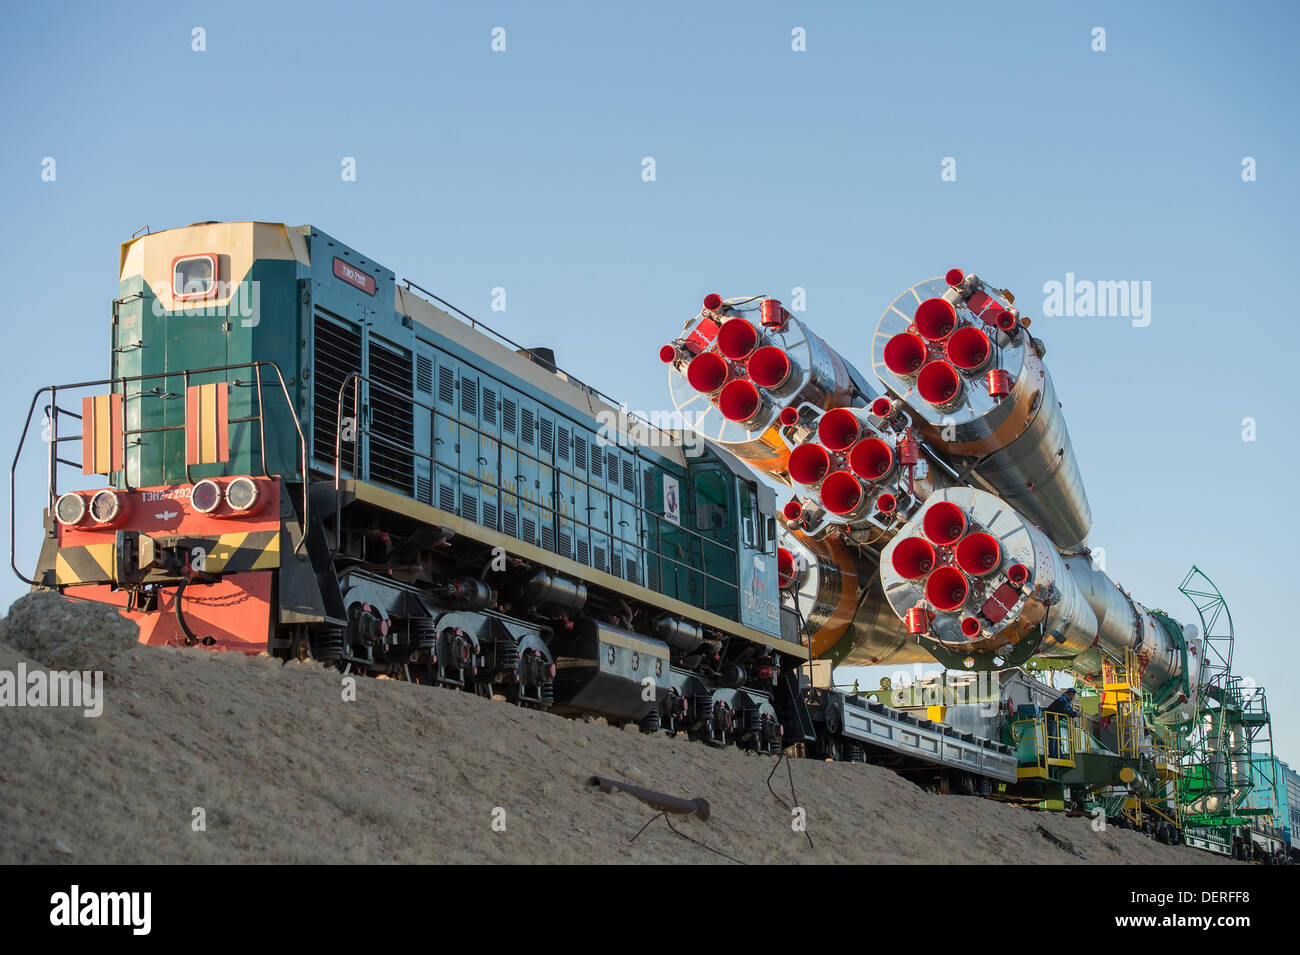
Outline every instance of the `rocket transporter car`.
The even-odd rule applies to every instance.
[[[696,434],[657,429],[559,368],[549,348],[522,348],[313,226],[208,222],[137,237],[123,245],[107,378],[41,389],[30,405],[12,474],[37,457],[47,474],[42,549],[28,584],[114,605],[139,625],[142,642],[322,660],[355,671],[462,689],[564,714],[583,714],[752,752],[882,762],[941,790],[957,788],[1050,808],[1089,808],[1178,839],[1175,786],[1156,760],[1157,737],[1187,735],[1201,712],[1200,631],[1134,601],[1093,565],[1086,544],[1091,510],[1039,342],[1007,293],[959,271],[908,289],[888,307],[869,346],[874,382],[774,299],[712,296],[661,353],[674,403]],[[960,677],[942,685],[850,695],[812,678],[810,661],[857,665],[940,662]],[[1043,716],[1052,691],[1029,672],[1061,668],[1098,690],[1078,721]]]

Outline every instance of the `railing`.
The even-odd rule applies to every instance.
[[[604,400],[614,407],[622,409],[623,405],[620,401],[571,375],[553,363],[546,360],[527,347],[521,345],[433,293],[408,279],[402,279],[403,283],[409,291],[417,291],[431,300],[449,309],[468,323],[470,328],[494,338],[521,353],[531,361],[538,364],[551,373],[562,374],[574,385]],[[637,421],[654,432],[664,445],[681,444],[673,436],[646,419],[625,411],[625,416],[630,420]]]
[[[497,524],[501,522],[506,496],[531,503],[551,515],[556,527],[555,540],[558,546],[559,530],[564,524],[587,529],[591,534],[608,539],[611,556],[615,541],[638,551],[644,560],[651,556],[659,560],[659,580],[662,588],[664,560],[689,573],[718,583],[736,594],[736,607],[739,612],[739,567],[737,550],[681,525],[666,521],[659,515],[607,488],[600,487],[576,473],[568,472],[517,445],[512,445],[453,414],[447,413],[404,392],[352,371],[344,379],[339,388],[335,418],[334,484],[336,493],[335,544],[337,549],[341,532],[343,443],[350,443],[352,456],[350,474],[358,475],[357,458],[363,433],[371,442],[378,441],[393,450],[429,462],[431,486],[436,486],[436,477],[440,471],[495,490],[501,497],[502,507],[497,508]],[[543,468],[563,474],[587,489],[616,499],[642,516],[644,520],[656,521],[656,541],[663,542],[663,523],[671,524],[672,531],[687,535],[689,544],[699,544],[699,564],[677,559],[639,542],[633,543],[615,533],[612,507],[606,526],[598,526],[588,521],[566,515],[555,506],[531,499],[479,474],[469,472],[436,459],[432,446],[428,454],[373,432],[363,420],[361,387],[363,383],[430,413],[432,422],[442,418],[494,443],[498,448],[497,474],[501,474],[500,451],[505,447]],[[706,566],[708,548],[716,548],[729,557],[729,564],[737,576],[732,580],[710,574]],[[344,407],[349,388],[352,392],[352,419],[354,430],[351,442],[343,440]],[[707,609],[705,591],[700,594],[701,609]],[[552,487],[549,496],[554,500],[560,493]]]
[[[277,364],[271,360],[104,379],[43,387],[33,395],[10,470],[10,564],[18,578],[32,586],[41,585],[18,569],[16,562],[16,477],[34,414],[44,395],[48,395],[48,403],[43,406],[48,423],[47,490],[46,507],[52,512],[59,495],[59,466],[82,468],[84,463],[59,456],[59,444],[83,441],[84,433],[63,435],[60,431],[60,421],[65,418],[82,422],[82,415],[58,405],[60,394],[93,388],[110,387],[110,393],[122,394],[123,401],[151,398],[165,399],[177,396],[166,389],[166,379],[181,377],[183,397],[192,377],[248,369],[253,371],[253,382],[244,383],[235,378],[232,385],[255,384],[257,399],[257,413],[229,420],[229,425],[257,422],[258,441],[263,477],[272,477],[267,467],[265,409],[262,397],[264,367],[273,370],[298,436],[303,482],[302,517],[304,529],[308,521],[307,443],[286,381]],[[120,472],[123,491],[131,491],[128,456],[129,438],[185,430],[185,424],[128,429],[124,410],[121,442],[122,468]],[[151,390],[128,393],[128,384],[137,384],[158,379],[163,381]],[[185,470],[187,482],[192,483],[188,461]],[[303,545],[304,535],[295,546],[295,552]]]

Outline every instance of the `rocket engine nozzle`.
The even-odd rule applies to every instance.
[[[778,547],[777,558],[778,582],[780,589],[786,589],[794,582],[795,572],[795,562],[791,551],[783,547]]]
[[[934,566],[936,558],[936,554],[933,544],[921,537],[909,537],[899,542],[895,547],[892,558],[893,567],[898,574],[908,580],[917,580],[929,573]]]
[[[900,377],[909,378],[919,373],[925,364],[928,356],[926,343],[916,335],[905,332],[892,336],[884,347],[883,359],[889,370]]]
[[[993,352],[992,344],[987,334],[980,329],[973,326],[965,326],[954,332],[947,342],[946,353],[948,360],[961,371],[970,374],[977,373],[989,363]]]
[[[839,452],[846,451],[857,442],[861,434],[862,425],[854,411],[848,408],[835,408],[824,413],[818,423],[818,441],[830,450]]]
[[[914,314],[914,323],[917,331],[926,341],[939,342],[949,337],[959,325],[956,310],[952,303],[942,298],[930,298],[920,303]]]
[[[840,470],[832,473],[823,480],[820,491],[823,504],[828,512],[841,517],[852,515],[861,510],[865,503],[866,493],[859,478],[849,471]]]
[[[713,395],[720,392],[731,376],[731,370],[726,360],[716,353],[708,352],[695,357],[687,367],[687,379],[690,385],[698,391],[707,395]]]
[[[924,366],[917,377],[917,391],[925,402],[940,408],[954,404],[961,398],[963,383],[956,369],[948,361],[936,360],[928,363]]]
[[[754,351],[759,341],[759,332],[746,318],[728,318],[719,329],[716,340],[719,351],[727,358],[736,361],[745,359]]]
[[[703,298],[703,310],[706,312],[716,312],[722,305],[723,301],[721,296],[716,293],[710,293]]]
[[[803,485],[814,486],[820,484],[830,470],[830,457],[826,449],[819,445],[809,442],[795,447],[790,454],[788,464],[788,472],[791,480]]]
[[[966,603],[970,595],[970,587],[966,576],[957,568],[945,565],[932,572],[925,586],[925,597],[936,609],[945,612],[955,611]]]
[[[957,543],[955,550],[955,558],[961,570],[972,577],[983,577],[997,569],[1001,562],[1001,548],[996,539],[990,534],[982,532],[967,534]]]
[[[758,386],[767,389],[780,388],[790,377],[792,364],[788,354],[781,348],[769,345],[758,348],[749,358],[746,367],[747,375]]]
[[[763,408],[763,399],[757,387],[748,379],[738,378],[727,383],[721,390],[718,397],[718,406],[722,413],[728,420],[743,423],[755,417]]]
[[[941,546],[949,546],[960,540],[965,531],[967,520],[965,513],[956,505],[948,501],[940,501],[930,506],[924,516],[922,527],[924,534],[935,544]]]
[[[854,445],[848,456],[848,463],[854,473],[866,480],[876,482],[888,477],[894,468],[894,453],[888,444],[879,438],[871,437],[863,440]]]

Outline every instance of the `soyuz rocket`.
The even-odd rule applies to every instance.
[[[675,408],[700,435],[790,492],[783,509],[778,556],[784,607],[796,613],[813,657],[847,665],[907,664],[937,660],[950,668],[984,670],[1024,665],[1036,657],[1065,662],[1086,681],[1100,678],[1103,657],[1134,650],[1159,720],[1184,721],[1198,685],[1200,648],[1197,631],[1134,601],[1094,564],[1087,543],[1092,514],[1063,413],[1046,366],[1044,344],[1031,334],[1010,293],[954,268],[904,291],[886,309],[870,341],[870,359],[877,386],[774,299],[705,297],[702,308],[661,351]]]

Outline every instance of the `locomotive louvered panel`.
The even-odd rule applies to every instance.
[[[571,432],[565,426],[560,426],[558,430],[559,438],[557,449],[558,456],[563,460],[569,460],[570,454],[570,447],[572,440]]]
[[[494,530],[498,528],[498,513],[496,503],[484,499],[482,511],[482,522],[484,526]]]
[[[618,459],[617,453],[609,450],[606,454],[607,468],[606,466],[607,480],[612,484],[616,484],[619,476]]]
[[[502,426],[505,431],[509,433],[515,433],[516,429],[516,420],[517,406],[515,402],[508,398],[504,398],[502,406]]]
[[[433,387],[433,362],[429,357],[422,355],[417,355],[416,362],[416,388],[422,393],[431,395]]]
[[[555,547],[554,532],[552,527],[548,524],[542,524],[542,548],[549,551],[554,551]]]
[[[517,513],[512,509],[508,508],[502,512],[502,521],[504,533],[512,537],[518,537]]]
[[[587,442],[582,436],[575,436],[574,441],[574,460],[575,468],[585,470],[587,467]]]
[[[454,404],[455,378],[452,368],[444,365],[438,368],[438,397],[440,401],[449,404]]]
[[[533,443],[535,436],[535,429],[534,416],[532,410],[524,407],[521,411],[521,432],[520,436],[523,441],[527,443]]]
[[[426,476],[417,476],[417,498],[421,503],[432,504],[432,482],[430,478]]]
[[[611,569],[614,576],[618,577],[622,577],[622,563],[620,555],[616,552],[615,552],[610,555],[611,561]]]
[[[604,456],[599,448],[593,448],[591,456],[591,464],[590,468],[591,474],[594,478],[603,478],[603,466]]]
[[[634,493],[636,489],[635,484],[635,471],[630,461],[624,460],[622,463],[622,484],[624,489]]]
[[[496,391],[490,388],[484,387],[482,394],[482,417],[484,422],[495,426],[497,422],[497,396]]]
[[[371,338],[369,353],[370,403],[370,476],[372,480],[397,488],[408,494],[413,490],[413,456],[407,449],[413,445],[414,429],[412,394],[413,372],[411,354]]]
[[[642,506],[653,512],[662,511],[662,481],[655,481],[653,468],[648,467],[642,475],[643,501]]]
[[[466,415],[477,416],[478,412],[479,385],[477,380],[462,377],[461,388],[461,408]]]
[[[646,564],[647,578],[646,586],[651,590],[658,592],[660,588],[658,561],[655,557],[649,557]]]
[[[439,484],[439,494],[438,507],[442,510],[449,513],[455,513],[456,509],[455,506],[456,498],[454,488],[445,484]]]
[[[578,562],[585,564],[589,564],[590,552],[588,541],[580,538],[577,543]]]
[[[572,537],[566,532],[561,530],[559,537],[559,548],[558,553],[562,556],[569,558],[573,557],[572,550]]]
[[[625,579],[634,583],[639,582],[638,569],[638,563],[630,557],[625,560]]]
[[[530,543],[536,544],[537,530],[535,521],[530,518],[526,517],[522,519],[523,532],[522,539]]]
[[[476,523],[479,522],[478,499],[474,497],[466,495],[462,495],[459,516],[467,519]]]
[[[596,546],[593,550],[594,557],[593,566],[597,569],[603,571],[607,570],[606,557],[606,553],[604,547]]]
[[[540,449],[543,455],[551,455],[554,451],[553,443],[554,437],[554,424],[549,418],[541,417],[541,440]]]
[[[360,329],[340,319],[333,321],[323,317],[329,313],[318,310],[314,323],[314,357],[313,428],[312,435],[315,457],[323,461],[333,461],[334,455],[340,389],[349,374],[362,372],[362,341]],[[343,401],[343,414],[345,418],[354,415],[353,389],[350,385]],[[355,445],[343,444],[341,450],[344,465],[348,465]]]

